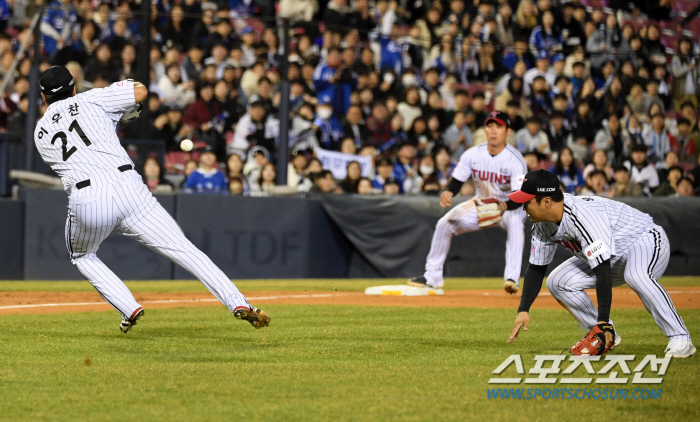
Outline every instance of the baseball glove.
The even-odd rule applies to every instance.
[[[141,102],[133,105],[126,109],[123,114],[119,121],[119,125],[125,126],[131,123],[139,117],[143,108],[143,102]]]
[[[579,356],[586,355],[590,356],[603,355],[613,346],[615,335],[614,327],[610,324],[598,324],[582,339],[574,346],[570,350],[572,354]],[[605,333],[611,333],[613,340],[606,346]]]
[[[502,220],[502,212],[499,200],[491,198],[482,199],[476,196],[475,201],[477,208],[477,215],[479,227],[482,228],[494,227]]]

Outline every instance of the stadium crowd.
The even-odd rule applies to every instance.
[[[65,65],[75,77],[78,93],[137,75],[142,37],[150,36],[149,133],[140,133],[137,124],[118,129],[124,139],[148,139],[162,143],[167,153],[164,163],[152,155],[142,162],[145,181],[153,191],[175,188],[195,192],[261,196],[299,191],[349,193],[436,194],[444,189],[462,152],[486,141],[483,124],[489,110],[507,111],[513,131],[508,141],[523,154],[530,169],[545,168],[557,174],[567,192],[580,195],[629,196],[693,196],[700,189],[700,132],[698,108],[700,84],[697,10],[691,2],[650,1],[463,0],[278,0],[188,0],[128,1],[54,0],[41,18],[42,71],[52,65]],[[24,136],[32,49],[24,52],[14,73],[8,72],[23,40],[31,36],[29,22],[42,0],[0,0],[0,75],[10,80],[0,102],[0,130]],[[290,115],[288,187],[275,187],[280,130],[281,18],[289,19],[292,31],[287,73],[290,84]],[[152,10],[151,34],[142,32],[139,18],[148,4]],[[475,187],[467,182],[462,193],[471,195]]]

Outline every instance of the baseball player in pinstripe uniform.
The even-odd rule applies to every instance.
[[[620,202],[598,197],[577,197],[561,193],[558,177],[542,169],[527,173],[520,190],[510,195],[512,201],[524,204],[524,210],[533,223],[531,253],[525,276],[519,312],[509,342],[518,336],[520,328],[528,329],[530,307],[538,295],[548,264],[552,261],[557,245],[568,249],[573,256],[552,271],[547,280],[548,290],[574,317],[583,329],[605,336],[605,348],[596,354],[601,354],[621,342],[609,317],[612,300],[612,288],[626,283],[639,297],[661,330],[670,340],[665,351],[666,355],[681,358],[693,356],[696,351],[687,328],[675,308],[668,294],[658,281],[668,265],[670,254],[669,241],[662,227],[655,224],[652,217]],[[598,309],[593,303],[583,289],[596,289]],[[571,349],[574,354],[590,353],[591,349],[581,352],[580,343]]]
[[[40,81],[42,96],[49,108],[37,124],[34,135],[36,145],[43,159],[59,176],[69,197],[68,214],[66,226],[66,241],[71,261],[96,289],[101,297],[123,315],[120,330],[126,334],[144,313],[143,309],[126,286],[96,255],[100,243],[113,232],[125,235],[158,252],[195,275],[238,319],[246,320],[257,328],[267,326],[270,319],[264,312],[250,305],[227,276],[202,252],[187,239],[179,226],[150,193],[116,135],[115,129],[118,123],[127,123],[139,116],[140,104],[147,96],[147,89],[140,83],[129,80],[117,82],[107,88],[95,89],[76,95],[73,78],[65,67],[53,66],[43,73]]]
[[[524,240],[524,214],[521,205],[508,200],[508,194],[520,188],[519,182],[527,171],[527,166],[521,153],[505,142],[511,131],[507,113],[495,111],[491,113],[484,123],[488,142],[471,148],[463,153],[445,190],[440,197],[440,206],[450,207],[452,197],[460,192],[462,186],[471,176],[475,181],[477,196],[455,207],[438,221],[427,258],[425,275],[409,279],[408,284],[413,286],[438,288],[443,286],[443,269],[453,236],[490,227],[498,226],[507,231],[506,251],[505,282],[504,287],[507,292],[513,294],[518,291]]]

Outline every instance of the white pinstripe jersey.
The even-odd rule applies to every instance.
[[[76,183],[89,179],[93,185],[104,185],[112,182],[119,173],[118,167],[133,163],[122,146],[116,134],[116,126],[125,109],[135,104],[134,81],[120,81],[106,88],[92,90],[51,104],[37,125],[34,134],[35,143],[42,158],[61,178],[66,192],[70,195],[72,188]]]
[[[613,265],[624,255],[632,244],[654,225],[652,217],[623,203],[600,197],[577,197],[564,193],[564,213],[560,223],[539,222],[534,224],[532,230],[531,253],[529,262],[534,265],[548,265],[553,259],[557,244],[567,249],[575,256],[587,262],[593,268],[610,258]]]
[[[504,202],[509,200],[508,195],[521,187],[522,179],[527,172],[527,166],[521,153],[509,144],[498,154],[493,156],[488,152],[487,144],[483,143],[468,149],[462,155],[453,173],[453,177],[457,180],[464,182],[473,177],[475,184],[477,197],[486,198],[495,198]]]

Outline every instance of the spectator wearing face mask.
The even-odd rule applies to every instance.
[[[342,127],[337,118],[333,116],[333,108],[327,98],[321,98],[316,108],[316,118],[314,121],[314,125],[318,128],[316,135],[320,145],[322,148],[330,150],[338,150],[340,145],[340,141],[344,134]]]
[[[293,151],[313,150],[320,145],[316,136],[316,132],[318,128],[314,123],[314,109],[312,105],[308,103],[303,103],[292,120],[292,126],[290,132],[290,137],[289,141]]]

